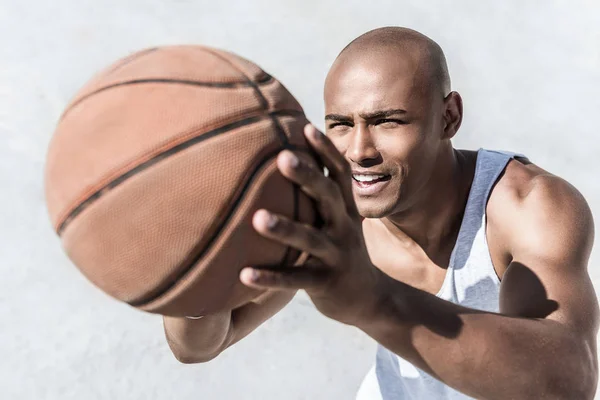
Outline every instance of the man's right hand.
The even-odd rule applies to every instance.
[[[191,319],[183,317],[163,317],[166,339],[175,357],[182,363],[198,363],[210,361],[226,349],[240,340],[278,312],[293,298],[296,292],[280,291],[267,291],[252,301],[234,310],[204,316],[198,319]]]

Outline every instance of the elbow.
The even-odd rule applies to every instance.
[[[210,342],[202,341],[202,343],[192,340],[185,340],[185,335],[176,336],[165,326],[164,332],[168,346],[176,360],[183,364],[196,364],[209,362],[218,356],[225,349],[223,341],[214,341]]]
[[[169,342],[169,346],[172,353],[176,360],[183,364],[194,364],[205,363],[210,361],[214,359],[221,353],[221,349],[216,349],[209,351],[202,351],[190,349],[186,349]]]
[[[176,360],[183,364],[196,364],[209,362],[218,356],[222,352],[222,348],[202,349],[194,349],[182,346],[170,339],[167,334],[167,342],[172,353]]]
[[[196,354],[173,351],[172,352],[177,361],[183,364],[196,364],[205,363],[210,361],[217,357],[220,353],[206,354]]]

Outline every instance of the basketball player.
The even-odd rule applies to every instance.
[[[176,357],[184,363],[209,361],[260,325],[287,304],[298,288],[306,290],[319,312],[340,322],[358,327],[379,343],[376,362],[359,390],[358,399],[593,399],[597,381],[596,335],[598,328],[598,305],[587,269],[594,233],[592,214],[582,195],[568,183],[533,164],[521,155],[486,150],[470,151],[453,149],[451,140],[461,125],[463,110],[460,94],[452,91],[444,55],[439,45],[420,33],[405,28],[383,28],[366,33],[349,44],[339,55],[325,80],[326,137],[310,125],[304,130],[307,139],[330,172],[327,178],[314,166],[299,161],[290,150],[282,152],[277,159],[281,172],[317,201],[326,226],[318,230],[260,209],[253,218],[254,227],[264,236],[307,252],[312,255],[302,267],[248,266],[239,277],[248,286],[265,289],[264,295],[240,309],[199,319],[165,318],[166,335]]]

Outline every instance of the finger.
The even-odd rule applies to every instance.
[[[353,197],[351,169],[347,161],[328,138],[311,124],[307,124],[304,129],[304,133],[309,143],[319,157],[324,166],[328,169],[330,178],[337,182],[339,186],[348,211],[353,217],[360,217]]]
[[[325,176],[316,166],[301,159],[292,152],[288,150],[284,150],[279,155],[277,159],[278,168],[285,177],[298,184],[304,193],[316,200],[318,208],[320,214],[327,223],[336,223],[335,216],[341,214],[337,211],[344,200],[341,194],[341,190],[333,180]]]
[[[322,232],[310,226],[293,221],[281,215],[276,215],[265,210],[261,209],[254,214],[252,223],[254,227],[261,235],[286,245],[308,253],[314,257],[329,265],[335,265],[336,248],[327,236]]]
[[[313,291],[321,290],[327,285],[328,279],[328,273],[326,269],[314,267],[291,267],[287,268],[275,267],[246,267],[240,273],[240,281],[247,286],[258,289],[285,290],[292,290],[305,289]]]

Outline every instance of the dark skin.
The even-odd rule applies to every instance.
[[[451,303],[435,296],[443,281],[473,177],[476,158],[473,152],[455,150],[450,141],[459,129],[462,118],[462,102],[458,93],[445,91],[431,79],[431,58],[424,38],[409,32],[399,48],[378,47],[378,40],[350,48],[338,57],[327,78],[325,90],[327,137],[310,125],[304,130],[308,141],[330,172],[326,178],[315,165],[294,161],[294,153],[285,150],[278,158],[279,171],[317,201],[326,226],[318,230],[259,209],[252,222],[260,234],[312,254],[305,266],[285,269],[257,266],[244,269],[239,278],[248,286],[269,289],[270,300],[279,299],[284,305],[297,289],[305,289],[318,310],[330,318],[360,328],[382,345],[455,389],[478,399],[592,399],[597,385],[596,336],[598,329],[598,305],[587,270],[594,230],[591,213],[583,197],[567,182],[524,160],[511,161],[488,200],[486,234],[493,264],[501,283],[499,313],[482,312]],[[384,175],[387,183],[375,194],[366,193],[356,184],[352,173]],[[234,324],[227,322],[223,331],[236,340]],[[226,343],[214,351],[216,355],[230,344]],[[282,302],[278,293],[290,295]]]

